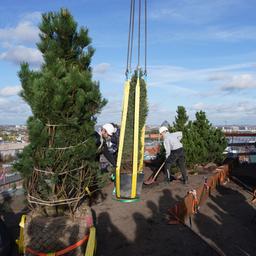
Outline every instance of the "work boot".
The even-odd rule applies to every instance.
[[[188,177],[184,178],[186,179],[182,178],[181,181],[184,185],[186,185],[188,184]]]
[[[170,176],[165,178],[165,182],[169,183],[173,181],[177,180],[175,176],[171,175]]]
[[[188,179],[184,179],[186,180],[183,180],[183,184],[186,185],[188,184]]]
[[[174,175],[170,175],[169,181],[171,182],[177,180],[175,176]]]
[[[170,170],[168,168],[165,170],[166,174],[166,181],[169,182],[171,181],[171,177]]]

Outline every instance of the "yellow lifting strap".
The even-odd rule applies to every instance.
[[[89,240],[88,240],[86,248],[85,256],[94,256],[96,252],[96,231],[95,227],[91,227],[90,230]]]
[[[145,139],[145,124],[143,128],[142,127],[141,136],[141,141],[140,156],[139,168],[138,172],[142,172],[143,171],[144,159],[144,155]]]
[[[91,196],[92,194],[87,185],[85,188],[86,193],[87,191],[88,196]]]
[[[139,137],[139,121],[140,101],[140,78],[138,74],[138,76],[135,91],[135,104],[134,123],[134,135],[133,162],[132,181],[131,198],[135,198],[136,196],[137,181],[138,165],[138,157]]]
[[[18,245],[18,249],[20,254],[24,254],[25,253],[24,242],[24,228],[26,220],[26,215],[22,215],[20,223],[19,222],[20,230],[19,239],[16,240],[16,244]]]
[[[124,86],[124,96],[123,101],[122,116],[120,133],[119,144],[118,154],[117,158],[116,177],[116,195],[119,199],[120,195],[120,172],[122,156],[123,151],[124,141],[125,132],[127,116],[129,99],[130,85],[130,79],[127,79]]]

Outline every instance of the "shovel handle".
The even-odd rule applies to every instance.
[[[162,169],[165,164],[166,161],[164,161],[161,166],[160,166],[158,170],[153,177],[153,179],[154,181]]]
[[[152,174],[147,181],[144,181],[145,186],[146,185],[149,185],[153,183],[161,170],[163,167],[166,161],[164,161],[155,174],[155,175]]]

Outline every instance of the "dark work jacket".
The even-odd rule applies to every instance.
[[[1,218],[0,219],[0,255],[5,256],[10,255],[11,249],[13,245],[12,245],[10,236],[7,228],[5,224]]]
[[[101,137],[101,136],[98,132],[94,132],[96,133],[94,134],[96,139],[96,145],[98,148],[98,152],[104,155],[106,159],[110,162],[112,166],[116,166],[116,160],[114,156],[110,152],[107,146],[106,141],[105,139]]]

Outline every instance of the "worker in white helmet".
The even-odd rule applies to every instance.
[[[101,166],[101,170],[103,171],[107,171],[109,166],[111,166],[115,168],[116,164],[117,155],[119,139],[119,128],[113,124],[111,123],[106,123],[95,133],[96,137],[96,144],[98,148],[99,161]]]
[[[166,157],[165,170],[167,177],[167,181],[171,181],[175,179],[171,174],[170,170],[172,165],[177,163],[177,164],[181,171],[182,175],[182,182],[187,185],[188,180],[187,171],[185,165],[185,156],[182,143],[181,142],[182,136],[182,132],[177,132],[171,133],[169,132],[167,127],[163,126],[162,125],[159,129],[160,136],[163,137],[164,141],[164,146],[166,153]]]

